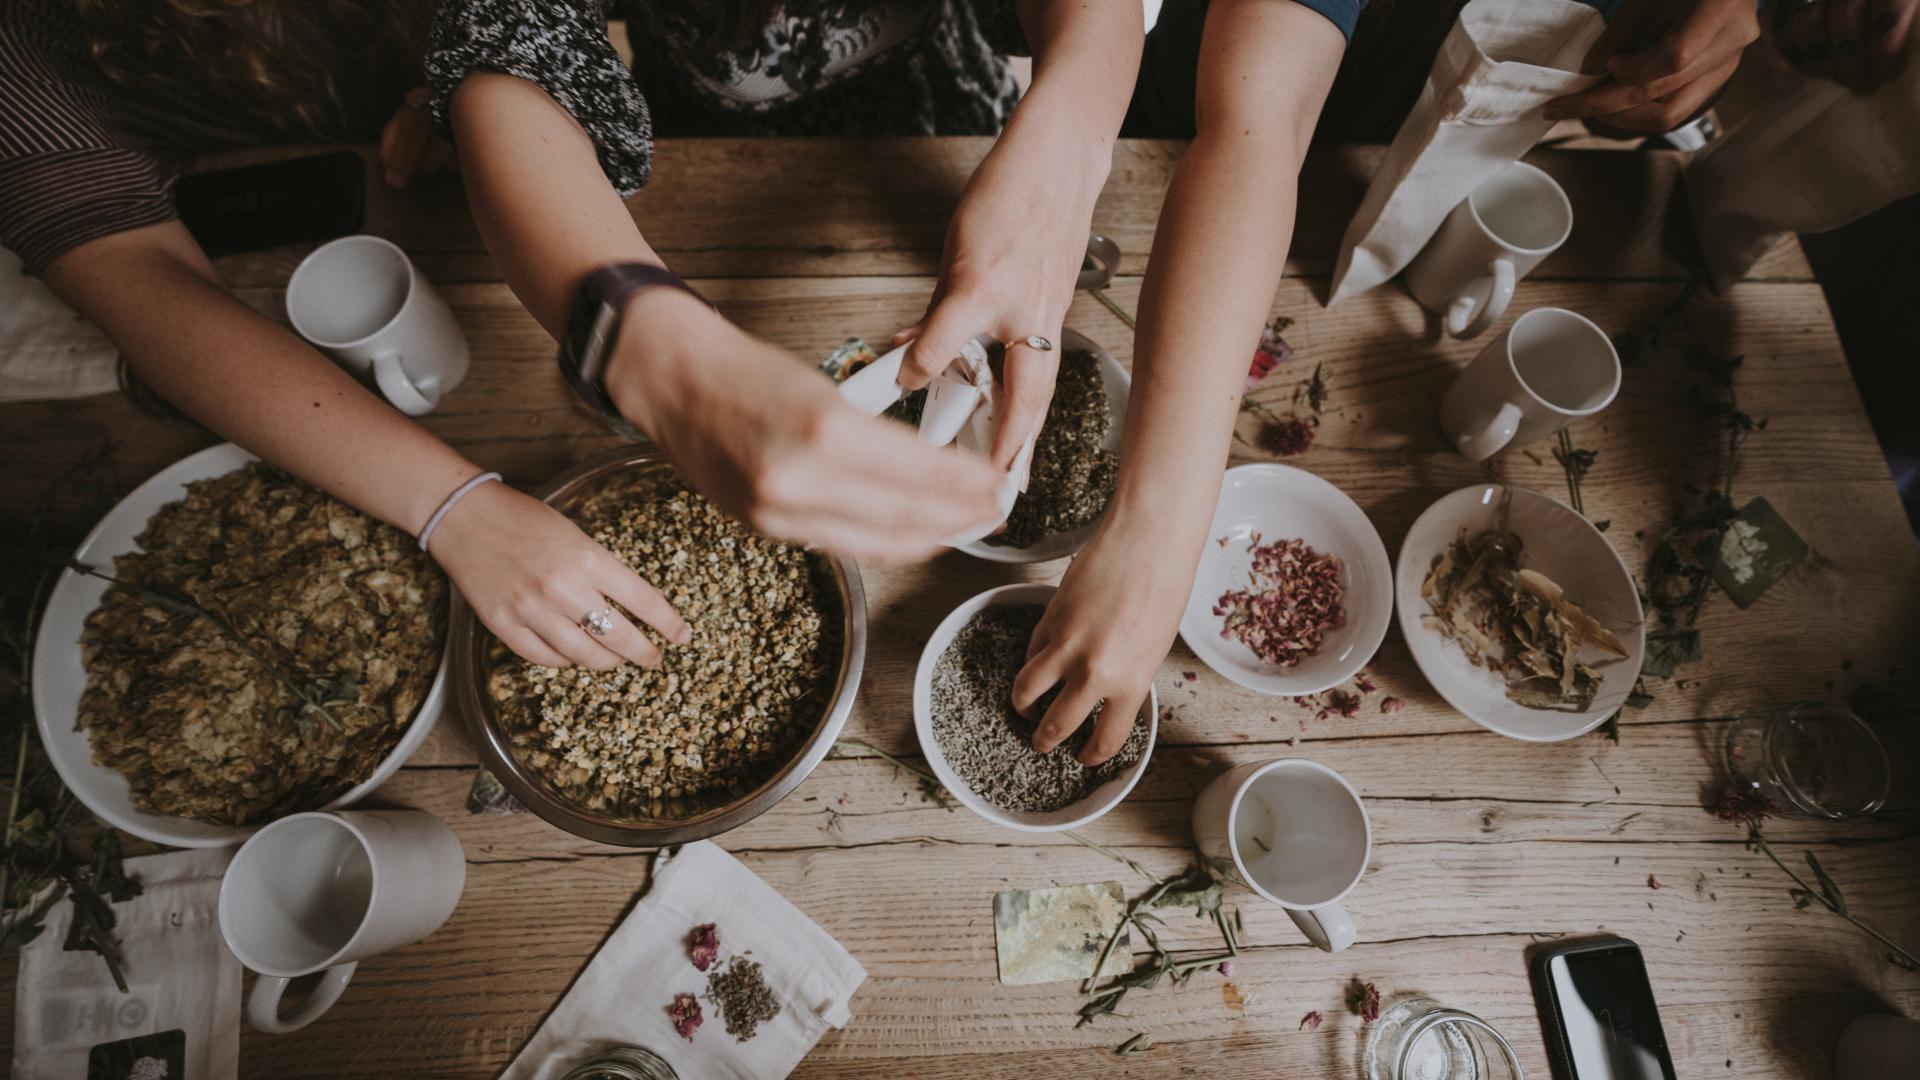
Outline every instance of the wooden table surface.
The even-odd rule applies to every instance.
[[[1767,496],[1818,553],[1744,613],[1716,591],[1701,621],[1707,655],[1622,718],[1618,744],[1598,736],[1534,746],[1491,735],[1443,704],[1416,671],[1396,628],[1369,669],[1380,690],[1354,718],[1305,722],[1296,706],[1232,687],[1176,645],[1156,684],[1168,711],[1150,770],[1127,802],[1084,832],[1164,875],[1193,861],[1186,817],[1198,788],[1234,762],[1307,755],[1348,775],[1367,801],[1377,832],[1372,866],[1349,900],[1360,942],[1339,955],[1314,951],[1281,912],[1240,891],[1246,950],[1231,974],[1129,995],[1119,1014],[1076,1030],[1077,983],[1006,988],[997,982],[991,904],[995,891],[1104,880],[1144,884],[1118,863],[1060,836],[1015,833],[924,801],[913,781],[876,756],[826,761],[787,801],[719,841],[846,946],[869,970],[846,1029],[823,1039],[796,1076],[1358,1076],[1364,1025],[1343,1007],[1343,987],[1356,976],[1392,997],[1417,990],[1491,1020],[1514,1042],[1531,1074],[1547,1075],[1523,953],[1536,940],[1606,929],[1642,944],[1682,1077],[1823,1077],[1839,1029],[1865,1011],[1920,1012],[1920,976],[1889,963],[1886,949],[1824,910],[1795,911],[1782,875],[1703,809],[1726,717],[1789,699],[1841,699],[1856,683],[1892,684],[1914,699],[1920,562],[1808,265],[1790,242],[1725,295],[1699,294],[1682,317],[1706,345],[1747,358],[1736,379],[1742,407],[1772,420],[1746,447],[1739,494]],[[364,962],[343,1001],[301,1034],[243,1036],[243,1076],[489,1075],[510,1059],[647,883],[649,854],[577,840],[531,816],[469,816],[463,805],[476,758],[458,717],[449,715],[379,800],[438,813],[458,830],[470,860],[467,892],[448,925],[427,942]],[[986,140],[766,140],[662,142],[655,184],[632,205],[654,245],[745,328],[813,359],[852,334],[877,342],[922,311],[949,210]],[[1302,465],[1349,491],[1395,551],[1416,514],[1438,497],[1487,474],[1443,445],[1434,414],[1447,379],[1484,343],[1447,341],[1396,283],[1327,310],[1322,305],[1339,237],[1382,150],[1319,151],[1307,167],[1289,275],[1274,301],[1297,355],[1258,391],[1283,404],[1320,364],[1330,387],[1326,419]],[[371,190],[367,229],[402,244],[449,297],[475,350],[471,376],[425,424],[486,466],[528,486],[613,442],[574,401],[550,362],[553,345],[508,293],[470,227],[455,179],[407,193]],[[1578,217],[1571,241],[1519,287],[1513,313],[1550,303],[1580,311],[1611,332],[1639,325],[1675,299],[1687,277],[1669,212],[1678,177],[1674,157],[1609,151],[1540,151],[1531,157],[1567,186]],[[1573,435],[1599,456],[1585,484],[1585,506],[1636,571],[1688,489],[1714,477],[1718,441],[1685,392],[1702,377],[1671,354],[1627,371],[1619,400]],[[867,675],[845,737],[916,758],[909,703],[912,666],[937,620],[970,594],[1016,580],[1058,580],[1065,562],[1015,569],[950,554],[924,566],[865,573],[872,632]],[[29,506],[67,468],[109,440],[124,489],[211,439],[201,431],[146,416],[119,397],[0,407],[0,506]],[[1767,829],[1789,858],[1816,851],[1860,914],[1911,947],[1920,941],[1920,855],[1909,783],[1897,785],[1892,818],[1838,825],[1786,817]],[[1178,144],[1123,143],[1095,221],[1128,255],[1111,293],[1130,309]],[[240,295],[276,318],[299,247],[220,260]],[[1562,472],[1543,446],[1495,460],[1492,475],[1564,497]],[[1083,295],[1067,320],[1130,362],[1130,335],[1107,310]],[[1208,925],[1175,914],[1169,939],[1197,947],[1217,939]],[[1900,777],[1913,776],[1914,736],[1888,732]],[[1118,1059],[1111,1050],[1137,1031],[1157,1048]],[[1313,1009],[1328,1019],[1316,1033],[1297,1030]],[[1391,716],[1375,707],[1388,694],[1409,704]]]

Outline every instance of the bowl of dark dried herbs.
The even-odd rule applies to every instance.
[[[1144,773],[1157,733],[1157,698],[1151,689],[1120,752],[1094,768],[1082,765],[1075,757],[1090,737],[1098,711],[1064,743],[1047,754],[1036,753],[1030,742],[1035,724],[1012,710],[1012,682],[1026,660],[1028,641],[1056,587],[1049,584],[1015,584],[988,590],[956,608],[935,630],[923,652],[915,677],[913,705],[918,740],[937,779],[964,805],[986,819],[1016,830],[1042,832],[1075,828],[1099,818],[1123,800]],[[1049,694],[1034,708],[1040,717],[1053,696]]]
[[[865,596],[856,565],[761,537],[693,492],[660,453],[624,446],[576,466],[534,491],[660,590],[690,624],[694,639],[683,647],[660,641],[664,662],[653,671],[626,663],[611,671],[542,668],[517,656],[492,637],[464,605],[456,606],[451,640],[455,691],[483,761],[507,790],[547,822],[594,841],[627,846],[664,846],[714,836],[756,817],[788,795],[824,759],[851,710],[863,664],[866,634]]]
[[[1090,540],[1115,489],[1120,448],[1131,385],[1129,372],[1104,348],[1080,332],[1068,328],[1062,333],[1061,360],[1054,393],[1033,453],[1027,490],[1020,494],[1002,530],[958,549],[983,560],[1010,563],[1035,563],[1074,555]]]

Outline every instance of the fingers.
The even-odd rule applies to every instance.
[[[1003,471],[1009,468],[1020,451],[1041,427],[1051,400],[1058,368],[1058,352],[1037,350],[1020,340],[1008,347],[1004,367],[1002,402],[990,458],[994,467]]]
[[[1032,712],[1039,699],[1061,682],[1064,672],[1064,654],[1058,650],[1050,652],[1043,649],[1032,654],[1016,677],[1012,687],[1011,702],[1016,712],[1030,720],[1034,719]]]
[[[1144,693],[1127,698],[1108,697],[1091,737],[1078,756],[1078,760],[1084,765],[1091,767],[1103,763],[1119,752],[1126,743],[1134,728],[1140,707],[1145,698]]]
[[[604,671],[618,667],[622,658],[600,643],[602,639],[591,634],[574,619],[585,615],[590,608],[582,608],[578,616],[571,617],[554,612],[550,612],[531,621],[530,626],[547,644],[566,659],[566,663],[557,666],[576,664],[595,670]],[[630,622],[625,629],[637,635]],[[617,611],[612,617],[619,619]]]
[[[570,661],[553,648],[542,638],[524,626],[496,627],[490,625],[489,629],[494,631],[503,643],[515,653],[531,663],[548,668],[562,668],[570,666]]]
[[[1717,71],[1758,37],[1757,20],[1743,13],[1728,21],[1709,6],[1695,7],[1685,23],[1665,33],[1649,47],[1606,57],[1603,62],[1610,78],[1593,88],[1549,102],[1542,114],[1548,120],[1610,116],[1666,99],[1693,85],[1707,73]],[[1632,41],[1623,37],[1624,48],[1632,48]]]
[[[1041,721],[1033,736],[1033,746],[1038,752],[1046,753],[1056,748],[1083,725],[1100,701],[1099,693],[1090,680],[1083,678],[1070,678]]]
[[[1876,12],[1870,25],[1868,42],[1869,80],[1874,89],[1902,74],[1910,60],[1911,52],[1908,45],[1920,16],[1920,4],[1909,0],[1878,0]]]
[[[1644,134],[1662,134],[1683,125],[1710,103],[1738,66],[1737,56],[1670,97],[1599,118],[1613,127]]]
[[[1607,62],[1617,55],[1632,50],[1640,38],[1643,28],[1651,24],[1662,8],[1659,4],[1647,2],[1625,4],[1615,11],[1583,59],[1581,70],[1585,75],[1605,74]]]
[[[685,645],[691,641],[691,628],[660,592],[609,552],[603,561],[603,569],[599,577],[603,593],[676,645]],[[635,662],[645,662],[616,648]]]
[[[965,294],[954,294],[939,302],[921,323],[903,359],[898,381],[906,390],[920,389],[941,373],[960,352],[963,345],[977,334],[989,321]]]
[[[380,151],[384,177],[389,186],[403,190],[422,169],[432,136],[430,116],[426,108],[429,92],[425,87],[410,91],[400,109],[383,130]]]

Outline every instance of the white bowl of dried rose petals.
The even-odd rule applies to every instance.
[[[1308,471],[1285,465],[1267,463],[1238,466],[1228,471],[1180,628],[1181,638],[1203,663],[1233,682],[1262,693],[1291,696],[1323,692],[1346,681],[1370,661],[1384,638],[1394,608],[1392,568],[1380,536],[1365,512],[1338,487]]]

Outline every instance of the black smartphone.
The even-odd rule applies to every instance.
[[[183,175],[176,186],[176,209],[184,225],[209,255],[229,254],[286,244],[326,240],[358,232],[363,221],[365,193],[364,167],[360,155],[347,150],[267,163]]]
[[[1534,950],[1530,966],[1552,1069],[1558,1080],[1677,1080],[1642,955],[1635,943],[1615,936],[1554,944]]]

